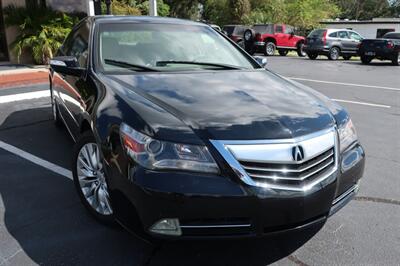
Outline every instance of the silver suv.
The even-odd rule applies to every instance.
[[[331,60],[337,60],[341,55],[345,60],[349,60],[352,56],[356,56],[358,51],[358,46],[363,38],[360,34],[352,30],[344,29],[316,29],[311,32],[307,37],[305,43],[304,50],[307,54],[310,59],[314,60],[320,55],[325,55]]]

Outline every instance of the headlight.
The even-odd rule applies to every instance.
[[[355,128],[350,118],[343,126],[339,128],[338,133],[339,131],[340,147],[340,152],[342,152],[355,142],[358,139]]]
[[[148,169],[169,170],[182,170],[209,173],[219,173],[219,169],[213,158],[205,146],[183,144],[157,140],[152,138],[137,131],[122,122],[120,129],[121,140],[127,153],[135,162]]]

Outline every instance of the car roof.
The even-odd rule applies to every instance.
[[[91,18],[95,23],[98,22],[103,23],[112,22],[110,23],[119,22],[132,22],[151,23],[166,24],[189,25],[203,26],[207,26],[206,24],[189,20],[172,18],[163,17],[147,16],[133,16],[107,15],[97,15],[99,16],[94,16]]]

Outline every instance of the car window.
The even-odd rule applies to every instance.
[[[239,27],[235,27],[234,34],[237,35],[243,35],[245,30],[245,29],[244,27],[238,26]]]
[[[351,39],[359,41],[363,39],[358,33],[354,32],[349,32],[350,36]]]
[[[253,26],[253,30],[257,33],[266,34],[266,33],[271,34],[273,34],[274,30],[273,25],[271,24],[267,24],[269,25],[257,25]]]
[[[101,70],[112,71],[127,71],[123,67],[115,66],[115,63],[110,65],[110,61],[122,61],[129,64],[144,66],[156,69],[160,71],[168,71],[172,70],[177,71],[191,69],[203,69],[208,67],[204,65],[195,65],[196,62],[228,65],[240,68],[254,69],[254,65],[243,53],[223,37],[208,27],[193,25],[149,24],[117,23],[111,23],[109,24],[100,24],[99,35],[99,55],[98,62]],[[161,63],[159,62],[177,62],[181,63]],[[186,61],[189,64],[181,64]]]
[[[83,23],[79,28],[74,31],[68,39],[67,38],[66,44],[63,48],[64,50],[64,54],[67,56],[75,56],[77,59],[80,66],[85,68],[87,66],[88,52],[89,28],[89,27],[88,23]]]
[[[329,37],[336,38],[338,37],[338,32],[332,32],[334,33],[330,33],[329,36]]]
[[[324,34],[327,31],[324,29],[315,29],[317,30],[313,30],[308,36],[310,38],[321,38]]]
[[[344,39],[348,39],[349,37],[347,31],[339,31],[338,34],[339,38]]]
[[[283,33],[283,26],[281,25],[276,25],[275,30],[276,33]]]
[[[228,35],[232,35],[234,33],[235,29],[235,27],[233,26],[224,26],[223,29],[227,34]]]
[[[400,39],[400,33],[399,33],[389,32],[391,33],[386,33],[383,37],[383,38],[390,39]]]
[[[290,26],[286,26],[284,34],[285,33],[286,34],[290,34],[294,33],[294,28]]]

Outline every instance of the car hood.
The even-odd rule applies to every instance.
[[[105,75],[104,77],[123,90],[132,90],[140,97],[144,97],[153,104],[172,115],[173,121],[177,119],[195,132],[200,138],[226,140],[243,140],[291,138],[307,134],[331,127],[335,124],[335,119],[325,103],[308,88],[302,87],[268,71],[260,70],[252,71],[225,71],[203,72],[159,73],[137,73],[130,75]],[[163,127],[157,119],[158,123],[147,121],[156,133],[158,127]],[[174,124],[164,120],[166,125]]]

